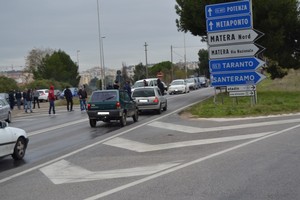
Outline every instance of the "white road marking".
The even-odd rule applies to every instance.
[[[236,150],[246,146],[257,142],[277,135],[282,134],[288,131],[299,128],[300,124],[297,125],[268,135],[237,145],[232,147],[200,158],[174,167],[155,174],[149,176],[135,181],[112,189],[105,192],[101,193],[98,194],[85,199],[83,200],[96,200],[102,198],[129,188],[143,183],[157,178],[167,174],[169,174],[181,169],[188,167],[192,165],[197,164],[212,158],[219,156],[228,152]]]
[[[262,126],[266,126],[283,124],[292,123],[296,123],[300,122],[300,119],[290,119],[288,120],[282,120],[266,122],[261,122],[245,124],[234,125],[217,127],[207,128],[202,128],[187,126],[181,125],[177,125],[172,123],[168,123],[157,121],[152,122],[147,125],[158,128],[165,129],[182,132],[189,133],[199,133],[203,132],[220,131],[238,129],[245,128],[249,128]]]
[[[264,133],[250,134],[246,135],[242,135],[226,137],[215,138],[198,140],[185,141],[181,142],[169,143],[153,145],[134,141],[118,137],[108,141],[104,143],[104,144],[112,146],[129,150],[137,152],[146,152],[162,150],[185,147],[201,145],[218,143],[225,142],[236,141],[248,139],[254,139],[256,138],[265,136],[274,132],[266,132]]]
[[[141,176],[150,175],[176,166],[180,164],[175,162],[163,163],[155,165],[151,165],[142,167],[138,167],[122,169],[109,170],[105,171],[98,171],[94,172],[90,171],[78,166],[76,166],[65,160],[61,160],[51,165],[49,165],[40,169],[44,174],[46,176],[55,184],[73,183],[91,181],[120,178],[128,177]]]
[[[61,128],[62,128],[73,125],[79,123],[88,121],[88,119],[83,119],[75,121],[74,121],[63,124],[58,125],[51,127],[35,131],[27,133],[28,136],[31,136],[39,134],[46,132],[55,130]]]

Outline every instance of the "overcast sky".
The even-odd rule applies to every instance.
[[[97,5],[97,0],[0,0],[0,70],[4,70],[8,67],[13,67],[16,69],[20,66],[24,66],[26,57],[32,48],[49,48],[57,50],[60,49],[66,52],[75,63],[79,59],[79,70],[82,71],[100,65],[99,40]],[[200,37],[196,37],[188,33],[178,32],[175,21],[178,16],[175,11],[176,0],[99,0],[100,10],[100,31],[103,38],[104,57],[105,67],[120,69],[123,62],[127,65],[136,65],[140,63],[146,64],[144,43],[148,43],[147,52],[148,64],[171,60],[171,44],[173,47],[173,63],[184,61],[184,46],[185,46],[187,61],[198,61],[197,53],[199,49],[207,48],[206,44],[200,42]]]

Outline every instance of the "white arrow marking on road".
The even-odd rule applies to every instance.
[[[218,143],[225,142],[235,141],[248,139],[252,139],[262,137],[272,133],[274,132],[265,132],[263,133],[252,134],[244,135],[233,136],[227,137],[215,138],[199,140],[195,140],[179,142],[154,145],[152,145],[148,144],[134,141],[118,137],[104,143],[104,144],[129,150],[139,152],[145,152],[163,150],[175,148],[179,148],[183,147],[201,145]]]
[[[206,128],[200,128],[188,126],[172,124],[173,123],[167,123],[156,121],[153,122],[148,124],[150,126],[165,129],[182,132],[187,133],[199,133],[204,132],[219,131],[236,129],[247,128],[263,126],[275,125],[291,123],[296,123],[300,122],[300,119],[291,119],[287,120],[282,120],[266,122],[262,122],[247,124],[243,124],[227,126],[218,127]]]
[[[172,162],[140,167],[121,169],[102,171],[94,172],[90,171],[78,166],[73,165],[69,162],[65,160],[61,160],[51,165],[44,167],[40,169],[54,184],[75,183],[80,182],[100,180],[120,178],[138,176],[149,175],[171,168],[180,164],[181,163]]]

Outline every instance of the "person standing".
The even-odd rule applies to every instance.
[[[80,103],[81,111],[86,110],[86,105],[87,93],[85,89],[85,86],[82,87],[82,85],[80,89],[78,92],[79,97],[80,101]]]
[[[35,109],[35,104],[37,104],[38,108],[40,108],[39,101],[39,93],[35,87],[35,89],[33,93],[33,109]]]
[[[157,79],[157,85],[160,90],[161,94],[164,95],[165,89],[164,85],[163,84],[160,79]]]
[[[143,84],[144,82],[144,86],[148,86],[148,84],[146,80],[144,78]]]
[[[65,91],[64,94],[65,97],[67,102],[67,110],[71,112],[72,110],[73,112],[73,95],[70,89],[69,90],[69,86],[67,86]]]
[[[21,108],[21,103],[22,95],[19,89],[16,93],[15,97],[17,101],[17,106],[20,111]]]
[[[33,94],[31,89],[28,89],[26,96],[26,99],[27,105],[25,109],[26,114],[28,111],[26,110],[30,110],[31,114],[33,111],[32,110],[32,106]]]
[[[55,106],[54,102],[55,102],[54,86],[51,85],[49,91],[48,95],[49,107],[49,115],[51,115],[51,111],[52,109],[54,116],[55,114]]]
[[[11,90],[9,93],[9,99],[10,109],[13,110],[15,104],[15,100],[14,91]]]
[[[116,79],[113,85],[113,89],[119,89],[120,85],[119,87],[119,83]]]
[[[123,90],[124,88],[125,92],[126,90],[131,99],[131,89],[130,82],[128,79],[125,83]]]
[[[24,90],[22,95],[23,99],[23,105],[25,111],[27,107],[27,90]]]

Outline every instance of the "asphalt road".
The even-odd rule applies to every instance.
[[[188,94],[168,96],[168,110],[160,115],[149,113],[140,116],[138,124],[128,118],[128,125],[122,128],[117,124],[98,123],[96,128],[90,128],[85,113],[76,108],[74,112],[68,112],[63,107],[58,109],[56,116],[50,116],[42,109],[30,114],[19,113],[15,118],[11,126],[20,127],[26,130],[30,137],[29,147],[23,162],[16,162],[8,157],[0,159],[0,199],[62,199],[66,200],[87,199],[123,200],[142,199],[198,200],[217,199],[248,199],[300,199],[299,155],[300,151],[300,115],[287,115],[240,119],[189,119],[179,116],[178,112],[189,105],[202,100],[215,93],[211,87],[192,92]]]

